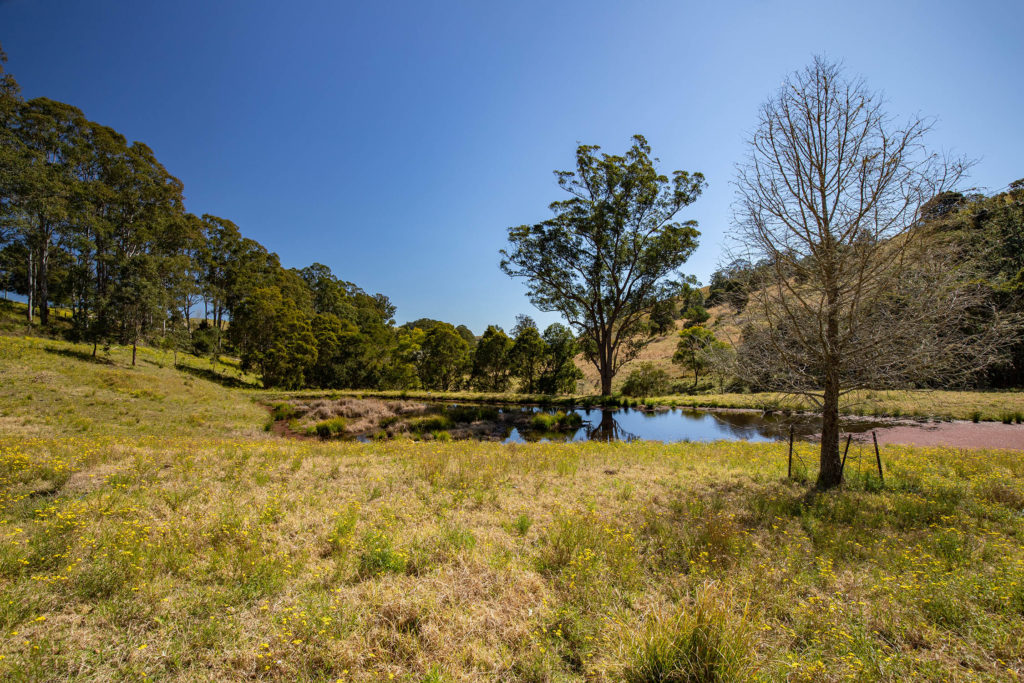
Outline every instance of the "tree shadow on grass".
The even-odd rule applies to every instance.
[[[178,365],[176,369],[202,379],[217,383],[228,388],[259,388],[255,385],[237,378],[221,374],[214,370],[205,368],[200,368],[184,365]]]
[[[43,350],[49,353],[96,364],[105,365],[115,365],[114,361],[108,357],[98,354],[94,357],[91,352],[75,349],[43,347]]]

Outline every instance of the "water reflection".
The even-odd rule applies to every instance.
[[[737,411],[707,411],[692,409],[674,409],[653,411],[624,408],[614,409],[579,409],[572,410],[583,419],[583,426],[575,431],[560,433],[523,432],[513,428],[505,439],[506,443],[533,441],[613,441],[654,440],[668,443],[684,441],[704,442],[720,440],[742,440],[755,442],[778,441],[788,438],[790,426],[798,438],[803,438],[820,432],[820,419],[814,416],[771,414]],[[878,425],[865,421],[851,421],[842,425],[844,432],[868,431]],[[503,410],[509,412],[518,410],[536,412],[536,407],[508,407]]]

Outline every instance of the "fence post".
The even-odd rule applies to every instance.
[[[880,457],[880,452],[876,432],[873,430],[872,432],[877,465],[880,482],[884,485],[884,480],[881,460]]]
[[[794,430],[793,425],[790,425],[789,432],[789,448],[788,463],[787,478],[792,479],[792,461],[793,457],[794,435]]]
[[[846,443],[841,464],[840,475],[840,481],[842,481],[844,476],[845,468],[845,463],[847,459],[848,452],[850,444],[852,438],[852,434],[848,434],[847,442]]]

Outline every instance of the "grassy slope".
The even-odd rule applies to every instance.
[[[8,433],[48,435],[78,434],[227,436],[234,434],[251,436],[261,429],[267,413],[229,386],[255,387],[253,378],[228,365],[179,354],[182,369],[173,368],[173,355],[140,346],[136,366],[131,368],[131,348],[115,348],[92,359],[90,346],[40,338],[0,336],[0,429]]]
[[[851,480],[844,491],[809,497],[806,486],[784,480],[785,450],[774,444],[630,444],[331,443],[282,441],[258,431],[265,416],[249,392],[157,365],[152,354],[135,371],[125,366],[125,351],[114,352],[114,365],[91,363],[60,342],[1,339],[0,351],[0,608],[0,680],[388,680],[654,680],[674,664],[681,680],[715,671],[735,680],[1006,679],[1024,673],[1024,517],[1024,462],[1016,452],[886,448],[886,489],[879,488],[867,450],[851,452]],[[813,445],[798,445],[797,474],[813,478]]]

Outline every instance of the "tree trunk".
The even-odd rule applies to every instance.
[[[822,430],[819,473],[816,486],[820,489],[829,489],[840,485],[842,480],[842,464],[839,452],[839,411],[840,381],[839,325],[838,312],[835,303],[838,299],[838,293],[830,283],[827,293],[828,309],[825,334],[825,343],[826,351],[824,355],[825,376],[822,412]]]
[[[614,374],[611,369],[612,363],[612,351],[611,346],[607,339],[600,339],[598,343],[599,347],[598,368],[599,372],[602,396],[608,396],[612,394],[612,381]]]
[[[34,286],[35,288],[33,251],[30,246],[28,250],[28,264],[27,277],[28,281],[27,294],[27,321],[30,326],[33,321]]]
[[[40,240],[39,251],[37,282],[37,299],[39,310],[40,325],[46,326],[49,320],[48,297],[48,262],[50,237],[49,228],[44,218],[40,214],[39,219]]]
[[[832,380],[830,371],[830,377],[826,382],[822,412],[822,428],[820,462],[820,469],[817,484],[818,489],[828,489],[840,485],[842,476],[842,465],[839,452],[839,392],[838,381]]]
[[[133,338],[132,355],[132,366],[134,367],[136,364],[137,341],[137,338]]]

